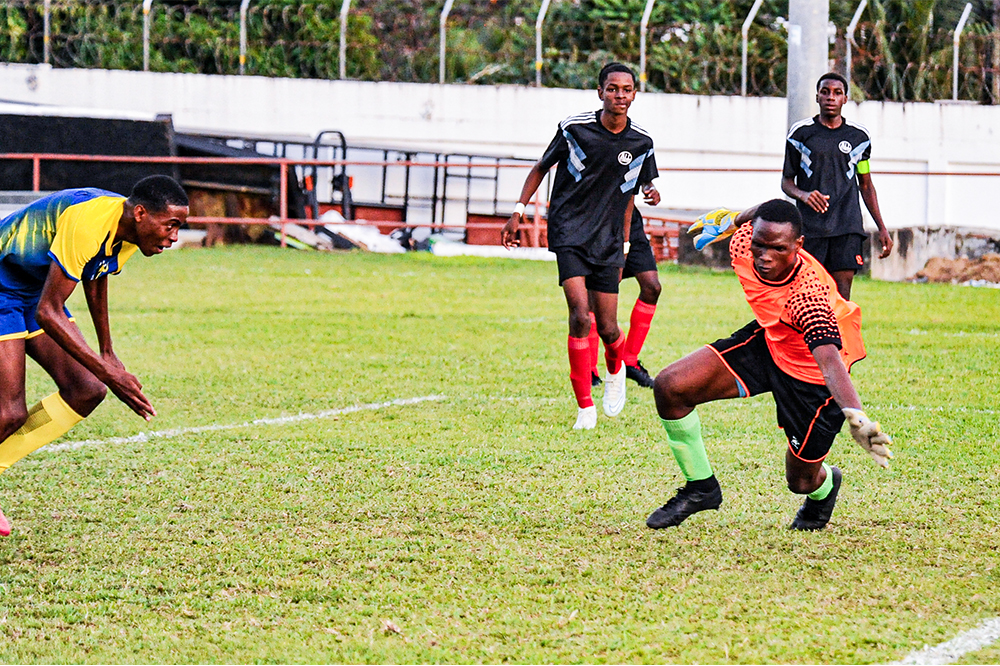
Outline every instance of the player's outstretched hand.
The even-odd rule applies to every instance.
[[[112,368],[111,376],[104,382],[107,386],[118,398],[138,415],[148,421],[157,414],[149,400],[142,392],[142,386],[137,377],[122,368]]]
[[[688,230],[688,234],[699,232],[693,240],[696,250],[700,251],[709,245],[732,235],[736,229],[735,220],[739,212],[722,208],[716,209],[697,218],[696,222]]]
[[[882,431],[878,423],[869,419],[862,410],[850,408],[843,408],[842,410],[849,424],[852,437],[867,451],[878,465],[884,468],[889,468],[889,459],[894,457],[888,446],[891,442],[891,437]]]

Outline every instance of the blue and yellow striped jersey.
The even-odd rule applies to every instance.
[[[125,241],[113,242],[126,198],[115,193],[93,188],[80,188],[60,191],[40,199],[0,221],[0,290],[25,297],[36,297],[42,290],[51,262],[55,261],[67,277],[75,281],[95,279],[103,275],[117,273],[138,247]]]

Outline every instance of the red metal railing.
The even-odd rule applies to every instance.
[[[296,159],[272,157],[193,157],[157,156],[82,155],[46,153],[0,153],[0,160],[19,160],[30,161],[32,165],[32,189],[40,192],[42,163],[47,161],[116,163],[231,165],[259,165],[277,167],[279,171],[279,219],[265,218],[196,216],[187,218],[189,222],[199,224],[276,224],[280,226],[280,239],[282,248],[287,245],[286,225],[292,224],[313,228],[325,223],[318,220],[293,218],[288,217],[288,183],[289,169],[297,166],[320,167],[354,166],[367,167],[450,167],[456,164],[445,162],[396,161],[367,161]],[[692,221],[648,212],[646,230],[653,239],[658,258],[675,258],[677,239],[681,226]],[[769,168],[687,167],[658,167],[659,173],[780,173],[780,169]],[[533,218],[521,226],[527,228],[527,241],[530,246],[539,247],[545,226],[542,212],[549,202],[541,203],[540,194],[536,192]],[[933,176],[1000,176],[1000,172],[890,171],[878,171],[878,175]],[[452,225],[435,222],[427,223],[404,222],[400,226],[442,229],[468,229],[470,225]],[[462,168],[529,168],[529,164],[498,164],[494,162],[461,164]],[[495,228],[498,233],[504,222],[477,222],[478,228]]]

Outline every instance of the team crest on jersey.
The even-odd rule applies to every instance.
[[[853,147],[851,143],[847,141],[841,141],[838,146],[839,150],[843,153],[848,155],[852,151]]]
[[[628,165],[632,162],[633,158],[632,154],[628,151],[622,151],[617,158],[618,162],[622,165]]]

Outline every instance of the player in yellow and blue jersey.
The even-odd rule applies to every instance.
[[[136,377],[128,372],[113,350],[109,326],[107,276],[118,272],[136,250],[149,257],[171,246],[188,214],[188,198],[182,187],[168,176],[150,176],[136,183],[129,197],[93,188],[68,189],[51,194],[0,220],[0,474],[21,458],[61,436],[100,405],[108,389],[146,421],[156,413]],[[59,390],[28,409],[25,396],[25,355],[35,360],[54,380]],[[96,352],[88,346],[64,303],[81,281],[100,347]],[[10,534],[10,524],[0,511],[0,535]]]

